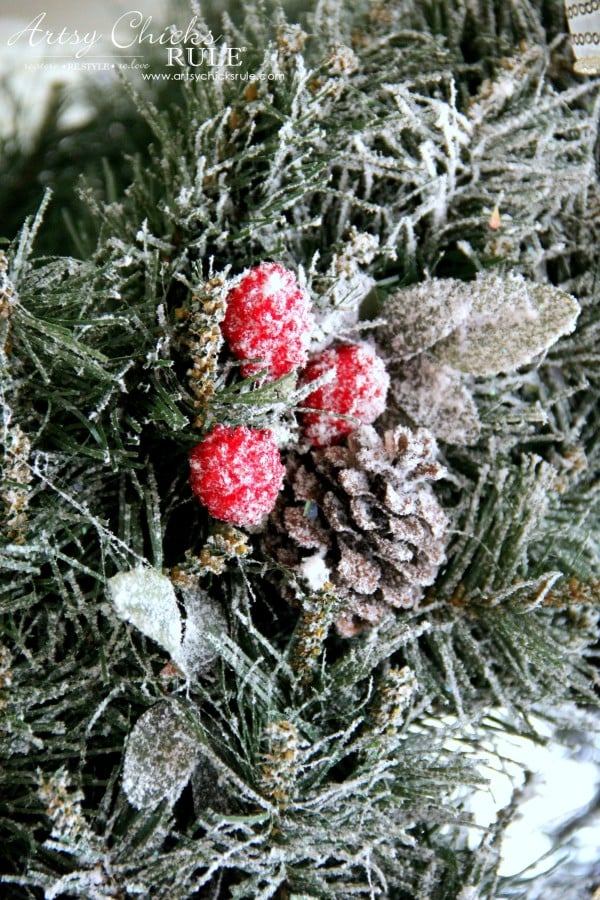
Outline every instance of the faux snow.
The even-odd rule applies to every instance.
[[[323,557],[322,552],[303,559],[299,565],[298,570],[301,577],[305,579],[309,588],[313,591],[317,592],[322,590],[327,583],[331,580],[331,573]]]

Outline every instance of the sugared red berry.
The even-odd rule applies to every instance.
[[[271,511],[281,487],[285,469],[281,462],[279,452],[272,432],[267,429],[257,430],[245,426],[231,427],[217,424],[207,436],[193,448],[190,454],[190,481],[193,492],[213,517],[237,525],[249,525],[258,523],[264,514]]]
[[[325,349],[311,359],[303,373],[301,383],[308,384],[332,371],[332,379],[314,390],[303,402],[304,407],[322,412],[303,412],[301,419],[303,434],[314,445],[320,447],[334,443],[363,424],[370,424],[384,411],[389,380],[383,361],[368,343],[356,344],[343,344]]]
[[[249,360],[240,367],[243,377],[250,377],[266,369],[268,380],[274,380],[305,364],[307,359],[307,349],[314,324],[308,295],[298,284],[294,273],[277,263],[266,262],[248,270],[240,276],[228,292],[225,316],[221,326],[223,335],[235,357],[240,360]]]

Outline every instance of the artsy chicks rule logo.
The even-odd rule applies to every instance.
[[[75,61],[116,59],[125,60],[143,57],[145,51],[153,49],[153,62],[161,58],[165,67],[213,67],[222,66],[236,68],[241,66],[246,48],[228,45],[201,24],[197,16],[193,16],[185,26],[168,25],[159,27],[154,21],[152,15],[146,15],[139,10],[129,10],[115,20],[109,35],[94,29],[87,31],[64,27],[58,31],[48,27],[46,12],[40,12],[28,23],[10,35],[7,42],[7,46],[35,48],[40,54],[46,50],[61,51],[63,58],[70,57]],[[107,56],[107,50],[111,50],[111,55]]]

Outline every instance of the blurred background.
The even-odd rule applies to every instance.
[[[28,22],[42,12],[46,13],[44,27],[59,31],[63,27],[88,31],[98,30],[108,32],[115,20],[126,11],[134,9],[139,10],[144,14],[156,16],[161,11],[169,7],[163,0],[117,0],[105,0],[101,3],[84,0],[2,0],[0,8],[0,21],[10,19]]]
[[[159,35],[168,19],[169,11],[175,5],[161,0],[106,0],[102,4],[85,0],[0,0],[0,123],[2,119],[2,106],[6,107],[10,92],[26,93],[28,110],[43,103],[48,82],[71,83],[81,76],[84,67],[79,67],[79,76],[75,67],[62,64],[74,61],[76,51],[94,38],[94,46],[82,57],[82,61],[88,61],[98,54],[106,54],[106,60],[116,51],[111,42],[112,28],[122,15],[130,10],[139,10],[145,17],[152,17],[151,30]],[[18,35],[20,31],[29,27],[36,32]],[[41,66],[42,61],[52,63],[51,68]],[[184,5],[176,0],[177,7]]]
[[[146,124],[138,115],[115,70],[91,72],[89,64],[109,63],[116,58],[110,35],[115,21],[127,11],[138,10],[146,17],[152,16],[151,29],[159,35],[166,23],[176,21],[171,12],[175,7],[185,10],[183,21],[191,19],[190,4],[185,0],[102,0],[0,0],[0,239],[13,239],[26,216],[34,214],[48,188],[54,197],[46,218],[48,226],[39,242],[38,251],[85,254],[80,224],[66,228],[67,209],[72,208],[75,190],[83,178],[101,199],[109,199],[109,186],[115,196],[131,181],[131,167],[127,155],[144,154],[151,137]],[[77,62],[75,56],[78,46],[57,43],[63,28],[65,36],[77,34],[82,47],[84,36],[95,32],[104,38]],[[14,38],[35,21],[43,33]],[[60,248],[51,241],[52,234],[61,235]],[[46,30],[53,36],[46,40]]]

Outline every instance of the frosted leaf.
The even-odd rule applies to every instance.
[[[438,439],[465,446],[476,442],[480,432],[481,425],[475,403],[470,393],[463,383],[459,374],[448,366],[434,364],[424,355],[406,362],[394,375],[391,385],[392,400],[418,425],[430,429]]]
[[[399,291],[387,300],[384,311],[387,322],[387,340],[394,355],[399,358],[409,358],[431,347],[458,327],[469,315],[473,301],[470,292],[470,285],[462,281],[454,279],[433,279]]]
[[[186,597],[185,604],[186,617],[185,626],[185,635],[180,650],[175,658],[186,674],[191,675],[197,674],[210,667],[218,655],[218,651],[214,645],[207,636],[208,633],[217,634],[226,631],[227,623],[222,608],[206,595],[200,593],[193,596]]]
[[[108,589],[118,614],[164,648],[181,671],[188,677],[193,677],[209,667],[218,656],[218,652],[206,633],[216,634],[226,630],[227,622],[221,607],[201,592],[184,591],[185,633],[182,638],[183,624],[172,582],[168,577],[153,569],[139,567],[127,572],[120,573],[109,580]]]
[[[191,781],[194,809],[196,816],[205,817],[207,809],[226,814],[233,811],[234,806],[231,795],[231,786],[225,776],[211,761],[207,755],[201,753],[192,775]]]
[[[560,337],[574,330],[580,307],[574,297],[552,286],[526,281],[522,276],[513,274],[505,277],[489,273],[468,286],[472,299],[471,315],[451,334],[435,346],[436,357],[462,371],[481,376],[489,376],[512,371],[530,362],[538,355],[549,349]]]
[[[361,271],[355,266],[351,271],[344,270],[336,275],[326,295],[327,303],[326,310],[317,315],[316,324],[312,337],[311,347],[313,351],[325,348],[330,344],[333,338],[351,334],[356,331],[361,303],[373,288],[376,281],[368,274]]]
[[[109,594],[119,616],[136,627],[145,635],[159,644],[175,659],[179,656],[182,629],[181,618],[174,589],[170,579],[156,570],[139,566],[131,570],[119,573],[108,580],[107,585]]]
[[[200,747],[191,726],[177,705],[166,702],[160,702],[145,712],[136,723],[129,736],[125,753],[122,785],[129,802],[138,809],[148,809],[156,806],[164,800],[174,804],[187,784],[195,767]]]

